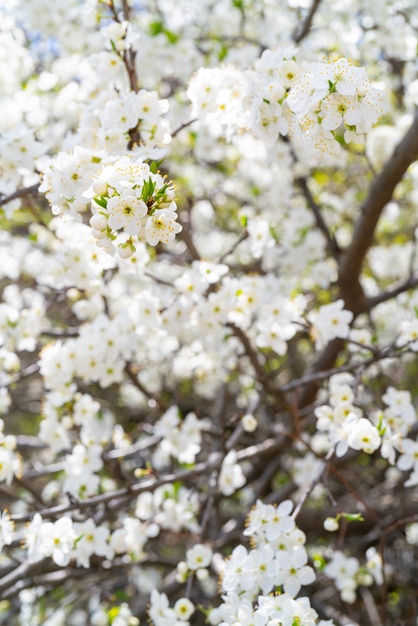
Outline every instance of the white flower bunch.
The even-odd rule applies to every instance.
[[[98,245],[113,255],[117,247],[121,258],[129,258],[135,251],[135,240],[145,242],[153,246],[160,242],[168,243],[174,240],[175,236],[183,228],[177,222],[175,196],[172,184],[165,182],[164,176],[152,172],[149,165],[140,159],[133,160],[129,157],[123,157],[111,165],[107,165],[94,181],[86,196],[92,197],[92,206],[93,216],[89,221]]]
[[[315,151],[333,155],[338,154],[340,147],[336,137],[339,127],[344,129],[344,140],[348,143],[352,141],[363,143],[367,134],[383,112],[382,93],[373,86],[365,70],[356,66],[346,58],[334,58],[328,62],[298,63],[296,59],[296,49],[290,48],[286,50],[266,50],[252,68],[244,72],[231,67],[208,69],[201,69],[191,81],[188,94],[193,106],[193,114],[201,119],[215,120],[227,129],[227,139],[237,130],[245,128],[271,147],[280,135],[289,135],[303,146],[311,146]]]
[[[0,515],[0,550],[6,545],[10,545],[14,539],[15,529],[15,525],[7,511],[2,511]]]
[[[274,595],[259,595],[258,600],[258,607],[254,608],[251,602],[246,598],[240,598],[235,592],[229,592],[223,596],[224,603],[216,610],[216,615],[212,617],[211,622],[220,626],[231,626],[237,624],[257,624],[257,626],[265,626],[273,624],[280,624],[280,626],[292,626],[299,624],[306,626],[332,626],[335,624],[330,620],[323,620],[317,621],[318,615],[310,604],[309,598],[305,597],[295,599],[286,593]]]
[[[258,500],[248,518],[248,525],[243,534],[250,536],[255,549],[248,551],[243,545],[239,545],[234,549],[230,558],[226,561],[222,577],[222,591],[237,593],[253,601],[261,589],[263,594],[268,594],[280,585],[288,596],[296,596],[303,585],[308,585],[315,580],[314,570],[307,564],[308,558],[307,552],[304,545],[306,537],[296,526],[293,518],[290,514],[294,505],[289,499],[277,506],[267,505]]]
[[[374,576],[381,581],[381,561],[375,557],[373,551],[367,551],[366,556],[368,560],[366,566],[362,566],[357,558],[353,557],[347,557],[343,552],[336,550],[333,555],[331,561],[325,566],[324,571],[325,575],[332,579],[340,594],[342,600],[347,603],[351,604],[355,602],[356,598],[356,590],[359,585],[368,586],[372,584]]]
[[[87,210],[88,200],[84,195],[85,190],[90,186],[93,175],[103,168],[102,157],[80,146],[75,146],[73,150],[68,152],[60,152],[49,164],[43,173],[42,182],[39,190],[45,193],[54,215],[69,214],[79,220],[79,214]]]
[[[15,435],[4,434],[4,421],[0,418],[0,482],[5,481],[7,485],[10,485],[14,476],[21,476],[22,464],[20,455],[16,453],[17,440]]]
[[[382,442],[379,430],[370,420],[363,417],[361,410],[353,404],[354,394],[349,384],[350,378],[336,376],[330,380],[330,405],[324,405],[317,407],[314,411],[317,421],[317,430],[327,433],[330,443],[335,446],[336,457],[341,457],[345,455],[349,447],[355,450],[361,450],[370,455],[379,448]]]
[[[168,599],[166,593],[160,593],[154,588],[151,593],[150,602],[149,615],[152,621],[155,626],[189,626],[189,619],[195,611],[194,605],[188,598],[182,597],[177,600],[173,608],[170,608]]]
[[[183,529],[187,529],[194,533],[198,532],[200,528],[196,518],[199,507],[199,501],[197,493],[182,486],[178,489],[171,485],[163,485],[152,492],[143,492],[138,497],[135,509],[135,515],[141,520],[149,522],[151,519],[154,525],[163,529],[168,529],[174,532],[178,532]]]
[[[302,65],[301,70],[296,83],[289,94],[287,101],[288,106],[296,116],[306,138],[311,141],[318,150],[328,152],[328,144],[337,145],[333,135],[341,126],[345,129],[344,138],[347,143],[353,141],[360,143],[364,143],[364,135],[369,132],[383,112],[382,95],[372,84],[365,70],[355,66],[348,60],[344,58],[331,59],[328,63],[311,63]]]
[[[213,553],[211,548],[208,546],[203,544],[197,543],[186,552],[186,560],[178,562],[176,578],[178,582],[185,582],[191,573],[195,573],[198,580],[202,581],[207,579],[209,575],[208,568],[212,560]]]
[[[155,435],[161,438],[160,447],[156,461],[158,466],[161,466],[169,461],[170,457],[173,457],[181,463],[194,463],[196,455],[200,452],[201,444],[201,432],[203,424],[198,419],[195,413],[188,413],[183,421],[181,420],[178,408],[174,406],[168,409],[155,426]]]
[[[340,299],[332,303],[325,305],[319,308],[318,312],[313,312],[308,315],[308,319],[312,322],[312,336],[315,341],[315,348],[320,351],[330,341],[336,338],[347,338],[350,330],[349,326],[353,318],[352,312],[344,308],[344,301]]]

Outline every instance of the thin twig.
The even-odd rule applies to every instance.
[[[171,137],[174,137],[184,129],[188,127],[198,120],[196,119],[198,118],[193,118],[189,120],[185,122],[184,122],[177,127],[172,133],[171,131]]]
[[[222,254],[220,258],[218,259],[218,263],[223,263],[226,258],[235,251],[238,246],[239,246],[241,242],[247,239],[249,235],[247,229],[244,229],[238,238],[226,252]]]
[[[413,289],[418,286],[418,272],[408,277],[408,279],[392,288],[377,295],[373,297],[368,298],[365,305],[366,310],[370,310],[380,304],[388,301],[407,291]]]
[[[322,0],[313,0],[312,4],[308,13],[302,25],[302,27],[299,33],[293,35],[294,42],[298,44],[307,36],[310,31],[315,14],[317,11]]]
[[[21,198],[27,195],[36,195],[39,189],[39,184],[34,184],[34,185],[24,188],[19,189],[7,196],[0,194],[0,207],[18,198]]]
[[[178,222],[182,227],[182,231],[178,234],[185,244],[193,260],[200,260],[201,258],[199,253],[194,243],[189,229],[187,224],[182,220],[180,216],[178,216]]]
[[[334,236],[330,232],[321,213],[319,205],[315,201],[305,178],[301,177],[295,179],[295,182],[301,190],[315,218],[317,226],[324,236],[327,243],[328,250],[337,261],[341,253],[341,250]]]
[[[249,339],[241,328],[232,323],[227,323],[226,326],[230,328],[235,336],[239,339],[244,349],[245,353],[248,357],[255,372],[258,380],[265,390],[267,392],[277,397],[281,395],[281,391],[272,382],[264,369],[263,365],[260,361],[257,353],[253,348]]]

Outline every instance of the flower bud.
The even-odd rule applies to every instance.
[[[101,231],[105,229],[107,226],[107,219],[103,214],[97,213],[90,218],[90,225],[93,229],[97,231]]]
[[[97,196],[101,196],[105,194],[107,190],[107,183],[103,180],[98,179],[94,181],[92,185],[92,189],[95,195]]]
[[[256,418],[251,414],[246,414],[242,417],[241,421],[243,428],[246,432],[254,432],[256,429],[258,424]]]
[[[336,518],[328,517],[327,517],[323,523],[324,529],[330,532],[333,532],[339,529],[339,524]]]

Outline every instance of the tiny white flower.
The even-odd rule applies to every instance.
[[[339,529],[339,525],[337,519],[331,517],[327,517],[325,520],[323,525],[325,530],[330,531],[328,532],[333,532]]]

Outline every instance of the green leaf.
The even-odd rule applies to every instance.
[[[383,418],[382,414],[379,414],[379,418],[376,427],[378,431],[380,436],[383,436],[387,430],[385,426],[383,426]]]
[[[148,181],[144,181],[141,194],[142,200],[146,203],[148,199],[149,195],[149,188]]]
[[[340,517],[342,517],[348,521],[348,522],[355,521],[360,521],[358,522],[364,521],[364,517],[359,513],[353,513],[355,514],[350,513],[346,513],[344,512],[340,514]]]
[[[150,164],[150,171],[154,174],[156,174],[160,165],[163,163],[163,158],[162,160],[156,161],[152,161]]]
[[[170,44],[175,44],[179,40],[179,36],[175,33],[169,30],[165,29],[163,31],[167,39]]]
[[[158,191],[157,194],[158,198],[160,196],[164,196],[167,189],[169,185],[168,184],[164,184]]]
[[[101,207],[106,209],[107,207],[107,203],[106,199],[102,196],[93,198],[96,204],[97,204]]]
[[[218,53],[218,59],[220,62],[224,60],[226,57],[229,51],[229,49],[227,45],[225,44],[223,44],[220,49]]]
[[[155,36],[163,32],[164,31],[164,27],[162,22],[160,21],[154,21],[149,24],[149,31],[151,36]]]
[[[329,87],[330,94],[331,93],[336,93],[336,88],[334,82],[333,84],[331,80],[328,81]]]

